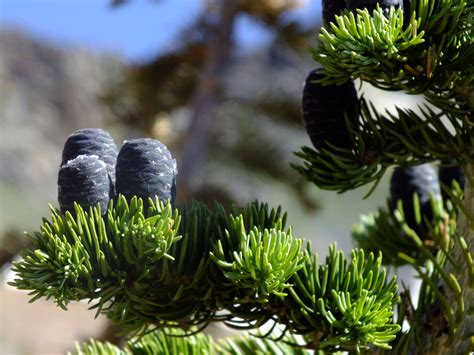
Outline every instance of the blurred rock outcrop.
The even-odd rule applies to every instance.
[[[106,87],[110,87],[116,79],[122,67],[121,60],[117,56],[94,53],[81,48],[69,48],[55,45],[14,30],[1,30],[0,35],[0,192],[1,198],[0,231],[18,224],[24,229],[37,226],[41,216],[47,213],[47,203],[56,200],[56,181],[62,146],[65,138],[70,132],[83,127],[103,127],[107,125],[108,110],[100,103],[99,96]]]

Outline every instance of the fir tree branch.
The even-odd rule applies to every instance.
[[[371,14],[366,10],[357,10],[357,14],[347,12],[342,16],[336,16],[336,22],[321,30],[319,43],[313,50],[313,58],[322,65],[325,76],[319,80],[320,85],[339,84],[359,78],[386,90],[402,90],[409,94],[423,93],[430,103],[442,111],[437,111],[425,106],[419,114],[412,111],[398,108],[396,114],[381,114],[362,98],[360,102],[360,119],[355,121],[345,120],[353,145],[349,150],[333,146],[317,149],[304,147],[296,155],[305,160],[302,166],[293,166],[306,178],[321,188],[343,192],[375,181],[374,188],[388,167],[415,165],[450,158],[472,163],[474,158],[473,113],[474,92],[472,84],[474,72],[472,60],[473,48],[472,22],[474,14],[474,6],[471,1],[461,0],[441,1],[411,1],[410,21],[405,21],[403,11],[391,9],[387,18],[379,7]]]
[[[359,222],[353,227],[352,234],[359,247],[369,252],[382,252],[384,264],[399,266],[407,263],[407,258],[416,265],[423,266],[427,258],[418,248],[412,237],[413,228],[407,232],[403,205],[399,202],[397,210],[392,210],[388,202],[386,208],[380,208],[377,212],[362,216]],[[428,220],[421,215],[419,204],[416,197],[413,202],[415,214],[420,215],[420,219],[416,221],[417,228],[426,232],[422,242],[425,250],[434,254],[441,248],[448,252],[447,242],[452,239],[456,231],[456,222],[457,216],[456,209],[450,201],[444,204],[441,200],[435,200],[431,195],[432,220]]]
[[[402,90],[409,94],[423,94],[440,112],[424,107],[419,114],[398,108],[396,114],[380,115],[362,98],[360,120],[345,120],[352,143],[350,150],[332,146],[315,150],[305,147],[297,155],[305,160],[304,165],[295,167],[308,179],[320,187],[341,192],[372,182],[378,182],[388,167],[417,165],[438,160],[457,159],[468,167],[465,172],[470,182],[466,187],[464,202],[454,199],[458,212],[457,231],[452,214],[443,225],[441,213],[436,217],[441,223],[430,228],[435,248],[431,250],[405,222],[401,210],[392,217],[382,211],[374,219],[364,221],[364,229],[359,230],[358,239],[371,249],[382,248],[394,262],[407,262],[413,266],[423,281],[420,299],[416,308],[404,298],[404,307],[399,308],[399,324],[408,316],[410,331],[401,333],[393,343],[395,353],[462,353],[468,351],[474,331],[473,304],[473,219],[472,166],[474,162],[473,107],[473,44],[472,25],[474,14],[474,2],[464,0],[422,1],[413,0],[409,9],[410,19],[404,19],[402,9],[391,10],[386,18],[379,7],[372,15],[366,10],[357,10],[357,14],[346,12],[330,26],[321,30],[320,41],[313,51],[313,58],[322,65],[325,76],[318,84],[341,84],[357,77],[385,90]],[[383,231],[394,239],[386,241],[376,235]],[[405,236],[403,241],[395,240],[397,232]]]
[[[381,250],[393,265],[407,263],[415,269],[422,281],[418,302],[416,308],[411,302],[408,289],[402,293],[402,302],[399,306],[397,319],[400,326],[405,320],[410,325],[409,330],[398,334],[392,345],[394,353],[465,353],[471,344],[470,338],[473,333],[473,316],[469,309],[473,309],[472,301],[474,281],[474,266],[472,248],[472,240],[468,243],[469,233],[473,228],[472,203],[462,199],[462,192],[456,190],[450,194],[453,204],[448,200],[445,210],[441,201],[431,201],[433,212],[431,221],[423,221],[428,230],[423,241],[406,221],[401,203],[393,214],[381,209],[377,214],[363,217],[361,223],[355,228],[353,235],[361,246],[369,250]],[[414,197],[414,206],[415,214],[421,214],[419,205]],[[458,225],[462,220],[465,224],[463,229]],[[421,225],[421,218],[417,223]]]
[[[122,196],[115,207],[112,201],[106,219],[102,218],[100,206],[85,211],[76,203],[74,215],[68,212],[63,214],[52,208],[51,222],[44,219],[40,232],[31,237],[33,246],[24,252],[22,261],[15,263],[13,269],[19,277],[10,284],[20,289],[31,290],[32,301],[42,297],[53,298],[60,308],[66,309],[68,301],[86,299],[103,299],[97,306],[100,310],[113,295],[116,302],[128,293],[131,279],[138,275],[143,276],[135,281],[146,283],[150,281],[150,271],[158,260],[171,257],[168,253],[170,246],[180,239],[176,234],[179,223],[178,212],[172,210],[170,205],[165,206],[158,201],[150,201],[150,217],[145,217],[143,210],[143,202],[135,197],[129,204]],[[138,283],[132,287],[141,287]]]
[[[282,324],[287,332],[305,335],[305,347],[328,351],[359,350],[372,346],[387,348],[400,327],[392,322],[393,309],[397,300],[395,278],[386,283],[386,272],[381,267],[381,257],[376,258],[373,254],[365,255],[362,250],[354,251],[350,262],[333,246],[325,263],[319,264],[310,247],[301,252],[302,239],[293,238],[291,228],[284,230],[286,217],[280,210],[269,209],[267,205],[256,203],[229,213],[218,205],[212,210],[198,203],[172,211],[171,205],[149,202],[150,207],[145,215],[142,201],[134,197],[129,204],[121,195],[116,205],[110,204],[106,222],[101,216],[99,207],[85,211],[76,205],[75,215],[52,210],[52,222],[45,220],[42,229],[33,240],[33,245],[14,266],[17,276],[12,285],[18,288],[32,290],[33,300],[42,297],[53,297],[59,305],[65,307],[70,300],[89,299],[98,313],[102,313],[129,332],[141,334],[150,329],[168,327],[185,329],[187,333],[204,328],[209,322],[221,321],[238,328],[253,329],[273,320]]]
[[[374,188],[387,169],[392,166],[411,166],[445,159],[454,158],[466,161],[474,161],[474,138],[471,127],[465,122],[465,111],[455,114],[436,111],[426,106],[420,109],[420,114],[411,110],[398,108],[395,115],[387,111],[386,115],[377,112],[363,97],[360,101],[360,122],[346,123],[353,142],[353,149],[345,149],[336,147],[316,149],[305,147],[295,154],[304,160],[303,165],[291,165],[307,179],[321,188],[329,190],[335,190],[341,193],[374,182]]]
[[[346,259],[341,251],[332,246],[325,263],[319,265],[317,256],[311,252],[311,247],[309,244],[306,250],[307,258],[303,268],[295,274],[291,281],[294,285],[290,290],[290,295],[283,300],[288,311],[279,314],[278,322],[286,324],[292,333],[304,334],[308,348],[319,349],[330,352],[341,351],[354,351],[359,352],[372,346],[390,349],[390,343],[400,329],[400,325],[391,323],[394,305],[398,302],[397,289],[395,277],[386,284],[386,271],[381,268],[382,259],[380,254],[377,258],[371,253],[366,257],[362,249],[352,250],[350,262]]]
[[[275,341],[250,335],[238,336],[221,339],[216,341],[212,337],[201,334],[187,335],[182,330],[174,329],[159,329],[139,338],[131,339],[123,349],[106,342],[100,342],[93,340],[80,344],[76,344],[76,355],[148,355],[165,354],[169,355],[180,354],[212,355],[215,354],[276,354],[281,355],[290,354],[301,355],[310,354],[310,351],[297,345],[297,339],[293,336],[286,336],[280,341]],[[317,354],[324,352],[315,352]]]
[[[370,14],[368,10],[357,10],[357,14],[347,13],[343,16],[336,16],[336,22],[321,30],[320,42],[313,50],[313,58],[322,65],[326,77],[322,82],[327,84],[342,83],[355,78],[361,78],[380,88],[391,90],[403,90],[410,94],[423,93],[430,88],[437,90],[451,88],[458,83],[465,83],[465,79],[472,78],[473,68],[472,59],[472,14],[473,6],[471,2],[464,0],[425,1],[413,0],[409,12],[410,20],[404,19],[403,9],[391,9],[388,18],[384,16],[383,10],[379,8]]]
[[[141,337],[130,340],[124,349],[118,347],[106,342],[100,342],[92,340],[82,344],[76,344],[76,355],[147,355],[164,354],[168,355],[179,354],[204,354],[209,355],[216,354],[217,344],[213,341],[211,337],[201,334],[196,334],[188,337],[183,331],[175,329],[161,329],[149,333]]]

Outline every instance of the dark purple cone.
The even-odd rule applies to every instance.
[[[69,136],[65,143],[62,155],[62,159],[61,166],[80,155],[95,155],[106,164],[108,174],[109,174],[112,183],[115,183],[115,167],[118,151],[113,139],[106,130],[98,128],[89,128],[76,131]]]
[[[67,211],[74,212],[74,202],[76,202],[84,209],[88,209],[96,206],[99,202],[103,215],[107,210],[108,205],[111,195],[111,184],[105,163],[95,155],[81,155],[61,166],[58,176],[58,200],[62,214]]]
[[[425,230],[422,226],[421,229],[416,223],[416,219],[413,204],[413,195],[416,191],[418,195],[422,220],[426,217],[431,222],[433,215],[430,199],[430,193],[436,199],[440,199],[440,188],[437,174],[435,169],[428,164],[421,165],[403,168],[403,167],[396,168],[392,176],[390,186],[390,200],[391,208],[395,209],[397,205],[397,200],[402,200],[403,208],[407,224],[413,229],[423,238]]]
[[[404,0],[378,0],[380,1],[374,0],[345,0],[347,9],[353,11],[357,9],[362,9],[367,8],[371,15],[374,9],[375,11],[377,3],[378,3],[380,7],[383,11],[385,15],[388,15],[390,7],[392,6],[396,8],[401,7],[403,10],[404,4]]]
[[[456,161],[449,161],[444,163],[451,164],[444,166],[440,166],[438,174],[440,183],[444,184],[447,187],[452,187],[454,180],[458,183],[461,189],[464,189],[466,178],[465,179],[464,169],[460,166],[456,164]],[[442,196],[445,201],[449,199],[449,195],[443,190],[441,190]]]
[[[306,79],[303,91],[302,106],[304,123],[308,134],[315,148],[327,148],[327,143],[344,148],[350,148],[352,144],[349,134],[347,131],[344,112],[348,115],[350,122],[355,125],[357,123],[359,114],[357,93],[354,86],[353,82],[349,81],[341,85],[334,85],[324,86],[313,81],[322,78],[324,75],[319,70],[313,70]]]
[[[335,22],[335,17],[336,15],[340,15],[345,8],[346,10],[346,7],[345,0],[324,0],[322,1],[323,13],[323,19],[325,23]]]
[[[177,169],[176,162],[172,157],[166,146],[159,141],[147,138],[142,138],[125,142],[120,151],[117,158],[116,171],[116,192],[123,195],[128,199],[138,195],[146,203],[150,196],[153,200],[156,195],[160,201],[165,202],[169,198],[173,206],[176,198],[176,181]]]

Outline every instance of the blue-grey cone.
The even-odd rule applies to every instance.
[[[61,166],[80,155],[95,155],[106,164],[106,167],[112,183],[115,183],[115,167],[118,151],[113,139],[106,130],[98,128],[86,128],[74,132],[67,139],[63,149]]]
[[[420,204],[420,210],[422,218],[426,217],[431,222],[433,215],[430,200],[430,193],[436,199],[440,199],[441,195],[438,177],[436,170],[429,164],[422,165],[407,167],[402,167],[395,169],[391,179],[390,188],[390,200],[392,208],[396,208],[397,200],[402,200],[403,207],[407,224],[413,229],[423,236],[423,231],[417,226],[415,214],[413,206],[413,194],[417,192]]]
[[[464,190],[465,183],[466,179],[465,175],[464,170],[460,165],[457,165],[456,161],[448,161],[443,163],[450,164],[448,165],[444,165],[440,166],[438,174],[440,183],[444,184],[446,187],[451,188],[453,185],[453,181],[456,181],[461,189]],[[441,190],[442,196],[445,201],[449,199],[449,195],[443,190]]]
[[[91,207],[95,207],[99,202],[103,215],[107,210],[108,205],[111,195],[111,183],[107,169],[106,164],[95,155],[80,155],[62,165],[59,171],[58,178],[58,200],[60,207],[62,213],[69,211],[74,211],[74,202],[76,202],[82,207],[87,210]]]
[[[158,141],[148,138],[129,140],[125,142],[118,154],[116,168],[116,192],[121,194],[129,199],[136,195],[141,198],[146,202],[150,196],[153,200],[156,197],[163,202],[169,199],[173,206],[176,198],[176,185],[177,165],[171,154],[165,145]]]
[[[307,132],[315,148],[329,148],[328,143],[343,148],[350,148],[352,144],[351,138],[347,129],[345,118],[347,114],[353,128],[358,124],[359,112],[359,102],[356,90],[353,81],[348,81],[341,85],[322,85],[315,81],[323,78],[324,76],[320,68],[310,72],[305,82],[302,98],[302,109],[304,124]]]
[[[340,15],[345,8],[346,10],[346,7],[345,0],[322,0],[323,16],[323,20],[327,23],[333,22],[335,21],[335,17],[336,15]]]
[[[392,6],[396,8],[401,7],[403,10],[404,6],[404,0],[346,0],[346,5],[348,9],[352,11],[358,9],[363,9],[368,8],[370,15],[376,8],[377,3],[383,11],[385,15],[388,15],[390,7]]]

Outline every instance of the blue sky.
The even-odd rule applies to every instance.
[[[189,24],[200,10],[202,1],[198,0],[162,0],[158,3],[148,0],[132,0],[129,4],[111,10],[108,0],[0,0],[0,25],[10,28],[21,28],[38,37],[49,39],[62,44],[81,45],[96,50],[104,50],[116,52],[131,60],[138,60],[145,59],[160,51],[165,51],[174,48],[173,40],[179,30]],[[242,16],[237,23],[237,39],[244,49],[250,50],[263,44],[271,39],[271,33],[262,26]],[[307,0],[307,5],[291,15],[301,17],[307,21],[315,21],[319,15],[319,0]]]

